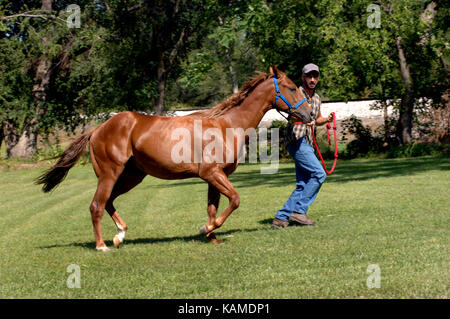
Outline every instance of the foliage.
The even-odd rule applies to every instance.
[[[55,1],[51,12],[40,8],[47,1],[15,2],[4,1],[0,5],[0,10],[6,18],[0,20],[0,63],[3,67],[0,71],[2,79],[0,83],[0,127],[3,131],[8,151],[15,147],[20,138],[28,139],[31,146],[29,155],[35,155],[37,133],[45,136],[51,133],[57,125],[73,131],[75,127],[86,120],[87,116],[97,111],[83,103],[77,100],[78,94],[85,81],[79,79],[74,81],[73,75],[77,74],[80,60],[85,60],[89,50],[100,35],[90,21],[89,8],[95,6],[89,1],[77,1],[81,8],[81,23],[84,28],[69,28],[67,22],[70,14],[65,9],[72,1]],[[88,68],[85,62],[80,68]]]
[[[343,135],[345,140],[348,134],[354,135],[355,139],[351,141],[347,144],[345,153],[343,157],[346,158],[353,158],[357,157],[366,156],[371,153],[380,153],[383,149],[383,141],[381,137],[377,136],[373,136],[371,129],[363,125],[361,120],[356,117],[352,115],[349,119],[347,119],[342,122],[342,126],[344,131]]]
[[[282,158],[291,158],[287,149],[286,138],[286,133],[287,121],[275,120],[273,121],[272,121],[271,125],[268,129],[269,133],[271,129],[278,129],[279,131],[279,157]],[[270,137],[267,139],[270,140]]]
[[[181,63],[181,74],[172,82],[168,99],[171,104],[179,102],[193,106],[210,107],[220,102],[229,96],[258,70],[263,70],[262,58],[257,47],[253,44],[247,33],[245,20],[250,6],[243,2],[216,1],[210,12],[214,17],[208,26],[209,32],[201,41],[198,48],[193,49]]]
[[[301,69],[304,64],[314,62],[321,67],[321,81],[318,88],[319,94],[326,99],[346,99],[360,97],[370,97],[382,100],[391,99],[402,99],[402,103],[396,104],[400,111],[396,133],[399,140],[403,142],[402,130],[410,130],[412,123],[404,118],[403,114],[415,113],[420,106],[419,98],[431,98],[436,105],[444,106],[448,101],[445,94],[448,90],[448,28],[449,6],[444,2],[437,2],[435,18],[423,19],[426,7],[436,2],[411,0],[391,1],[381,1],[375,4],[379,10],[381,24],[377,27],[370,27],[368,21],[373,13],[368,8],[375,3],[370,0],[347,1],[343,0],[296,1],[292,0],[271,2],[261,0],[248,15],[248,24],[249,36],[260,49],[267,64],[275,63],[288,72],[291,78],[300,83]],[[400,60],[398,42],[407,58],[403,66]],[[409,67],[411,80],[404,76],[402,67]],[[411,99],[414,110],[408,104]],[[410,88],[407,80],[413,81]],[[399,108],[404,104],[409,106]]]
[[[213,106],[230,95],[257,70],[267,70],[269,65],[275,64],[300,86],[301,82],[301,69],[304,64],[315,61],[322,69],[318,92],[324,99],[343,99],[369,97],[382,101],[393,100],[400,111],[396,127],[416,125],[420,122],[403,121],[402,114],[412,112],[411,118],[428,111],[420,98],[430,100],[435,108],[448,106],[449,24],[450,9],[446,1],[416,0],[382,1],[374,3],[370,0],[301,0],[274,1],[270,0],[183,0],[75,1],[80,6],[81,28],[68,28],[66,22],[70,14],[65,10],[74,0],[53,0],[51,11],[45,12],[40,8],[47,0],[35,1],[1,1],[0,6],[0,120],[3,130],[8,127],[16,142],[30,125],[35,132],[45,136],[59,126],[71,131],[94,115],[125,110],[163,112],[166,105]],[[381,26],[369,28],[368,21],[373,13],[368,10],[370,5],[377,5],[380,10]],[[38,69],[40,65],[46,68],[45,77],[50,81],[40,94],[36,88],[39,84]],[[402,69],[405,65],[410,69],[411,86],[406,82]],[[399,59],[399,48],[403,48],[406,61],[403,65]],[[448,140],[448,133],[442,127],[439,140]],[[413,100],[412,109],[402,110],[408,99]],[[402,141],[399,130],[394,130],[398,140]]]
[[[347,143],[345,151],[340,157],[348,159],[360,157],[405,158],[403,157],[435,156],[449,156],[450,146],[448,143],[435,143],[417,142],[400,145],[393,140],[388,143],[386,142],[384,128],[373,131],[368,127],[363,125],[361,120],[354,116],[342,122],[344,140],[349,140],[352,134],[352,140]]]
[[[7,141],[16,141],[27,136],[22,128],[26,127],[34,133],[50,134],[57,125],[73,131],[77,125],[84,123],[90,116],[106,112],[128,110],[151,110],[164,90],[159,90],[160,83],[180,72],[178,65],[190,47],[197,45],[196,37],[205,33],[208,29],[203,25],[209,18],[208,10],[210,2],[201,0],[195,1],[130,1],[126,3],[117,0],[107,1],[76,1],[80,8],[80,28],[69,28],[66,22],[70,15],[65,10],[72,1],[55,1],[44,0],[31,2],[1,2],[0,11],[5,17],[0,20],[0,60],[2,80],[0,90],[0,123],[3,129],[6,120],[16,129],[6,134],[18,136]],[[51,10],[42,10],[40,6],[51,4]]]
[[[386,158],[402,158],[409,157],[432,156],[450,156],[450,144],[438,144],[412,143],[410,144],[402,145],[391,147],[386,153]]]
[[[28,107],[31,103],[32,99],[29,93],[31,85],[31,79],[28,75],[27,72],[30,67],[30,61],[27,60],[26,52],[24,52],[22,43],[18,41],[7,43],[9,40],[2,38],[0,40],[0,64],[0,122],[10,119],[21,124],[29,109]]]

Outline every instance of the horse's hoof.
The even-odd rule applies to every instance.
[[[215,234],[213,232],[211,233],[210,234],[205,237],[207,237],[207,241],[210,243],[218,244],[222,244],[224,242],[216,238]]]
[[[203,225],[200,229],[200,233],[201,235],[205,235],[207,233],[207,229],[206,225]]]
[[[210,238],[212,239],[208,239],[208,242],[216,244],[223,244],[223,241],[220,240],[216,238]]]
[[[208,233],[209,234],[215,230],[215,227],[210,225],[203,225],[200,229],[200,234],[203,235],[207,235],[208,237]]]
[[[113,239],[113,241],[114,247],[119,248],[120,245],[124,240],[126,232],[125,230],[121,229],[118,234],[117,233]]]
[[[117,234],[113,239],[113,243],[115,248],[119,248],[121,243],[123,242],[118,238]]]
[[[97,246],[96,249],[97,251],[108,252],[111,250],[107,247],[105,246]]]

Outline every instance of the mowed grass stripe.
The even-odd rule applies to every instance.
[[[181,235],[186,233],[187,227],[192,227],[200,215],[204,219],[198,221],[194,228],[196,233],[201,225],[200,223],[206,223],[207,217],[206,211],[207,183],[195,179],[180,181],[171,181],[159,180],[152,177],[147,177],[142,184],[137,187],[130,192],[118,198],[116,202],[116,207],[130,229],[130,235],[160,237]]]
[[[49,193],[43,193],[39,187],[35,186],[21,186],[20,183],[16,183],[14,188],[14,184],[10,184],[10,190],[4,193],[4,198],[6,199],[2,204],[1,208],[4,210],[10,210],[24,205],[24,203],[31,203],[51,201],[58,194],[62,195],[68,191],[72,193],[75,192],[77,187],[81,190],[86,190],[86,185],[92,193],[91,200],[95,192],[95,183],[90,188],[85,181],[79,181],[73,182],[71,181],[70,187],[62,185],[56,189]],[[19,188],[21,191],[17,193],[13,192],[15,188]]]
[[[82,184],[74,183],[75,188],[63,188],[50,194],[44,194],[34,188],[29,189],[30,196],[25,197],[20,194],[13,200],[11,200],[13,196],[15,196],[13,191],[9,192],[10,196],[9,195],[10,200],[6,200],[2,205],[1,210],[2,208],[3,213],[0,219],[2,223],[1,227],[5,227],[7,229],[23,224],[26,219],[50,208],[55,205],[59,205],[63,201],[77,193],[77,185],[80,189],[87,190]],[[12,184],[10,185],[11,191],[15,188],[22,189],[24,188],[19,184],[14,184],[18,186],[16,187]]]
[[[55,206],[51,208],[55,223],[49,223],[52,232],[45,232],[45,225],[31,223],[27,231],[41,235],[31,246],[14,241],[0,247],[3,257],[0,261],[0,297],[79,298],[393,298],[448,298],[450,277],[448,248],[450,239],[448,196],[442,189],[448,188],[450,159],[423,158],[410,160],[340,161],[335,175],[329,176],[309,214],[318,222],[316,227],[289,227],[279,231],[268,230],[273,216],[293,190],[295,175],[292,163],[281,163],[278,175],[264,176],[259,174],[260,165],[242,165],[232,177],[232,181],[241,196],[241,206],[217,232],[219,238],[225,240],[223,245],[208,245],[198,234],[199,227],[207,221],[206,208],[207,184],[200,180],[164,181],[149,177],[135,189],[117,200],[117,208],[130,227],[123,248],[104,254],[96,253],[88,207],[92,194],[80,195],[79,203],[65,202],[63,206],[79,206],[74,214],[65,215],[59,231]],[[70,178],[83,179],[95,189],[90,168],[76,166],[62,186],[75,189]],[[81,267],[81,289],[67,289],[67,266],[73,262]],[[366,285],[368,264],[378,264],[381,269],[381,289],[368,289]],[[109,246],[116,229],[106,212],[102,224]],[[417,223],[427,206],[434,208],[421,223]],[[227,206],[228,200],[222,197],[220,211]]]
[[[35,201],[25,207],[22,212],[22,218],[15,218],[13,225],[2,225],[2,228],[6,227],[0,236],[5,241],[12,240],[18,237],[26,240],[38,237],[42,235],[49,234],[54,231],[65,232],[65,216],[72,214],[76,214],[80,200],[85,198],[92,190],[85,190],[84,192],[74,189],[73,190],[58,194],[54,194],[52,198],[47,200]],[[54,228],[53,225],[59,225]],[[39,225],[42,227],[35,227]]]

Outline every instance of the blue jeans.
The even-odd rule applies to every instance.
[[[287,221],[292,213],[293,212],[304,214],[306,214],[309,206],[313,203],[322,185],[326,178],[326,173],[314,153],[314,148],[308,144],[304,138],[300,138],[299,140],[290,143],[287,148],[291,156],[295,159],[296,179],[296,188],[284,205],[283,208],[278,211],[275,217],[281,220]]]

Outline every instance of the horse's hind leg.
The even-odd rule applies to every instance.
[[[115,199],[122,194],[127,192],[139,184],[144,178],[147,174],[139,170],[134,164],[133,156],[127,163],[125,168],[114,186],[113,190],[109,199],[106,205],[106,209],[109,214],[113,220],[118,230],[118,234],[114,236],[113,242],[115,247],[118,248],[123,241],[128,227],[119,214],[113,204]]]
[[[91,158],[94,170],[98,178],[98,182],[97,189],[91,204],[90,208],[94,231],[94,234],[96,242],[96,249],[100,251],[106,251],[110,250],[106,246],[103,239],[101,228],[101,220],[107,203],[110,197],[117,180],[122,173],[124,169],[126,161],[122,160],[122,161],[117,158],[110,158],[109,154],[105,152],[105,148],[100,144],[97,148],[99,152],[95,152],[94,145],[96,141],[91,138],[90,148]]]
[[[101,220],[107,202],[110,196],[115,183],[117,178],[117,174],[107,174],[99,176],[97,190],[90,206],[91,215],[94,229],[94,234],[96,242],[96,249],[100,251],[109,251],[103,239],[101,228]]]

